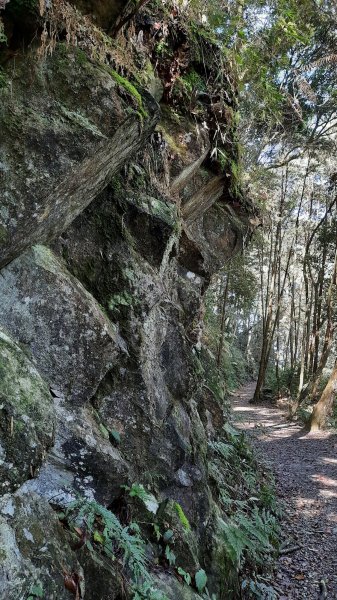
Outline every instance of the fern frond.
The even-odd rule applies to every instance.
[[[111,559],[115,553],[122,553],[122,564],[129,569],[132,575],[132,583],[135,590],[147,589],[148,593],[147,598],[153,598],[154,593],[158,596],[159,592],[154,588],[152,577],[148,569],[148,560],[146,556],[146,546],[145,542],[140,535],[140,531],[133,526],[123,527],[116,515],[95,501],[88,501],[85,499],[81,499],[72,503],[68,506],[66,514],[68,521],[71,525],[85,525],[88,534],[95,540],[94,534],[99,526],[102,532],[100,535],[101,540],[100,547],[107,557]],[[163,594],[160,600],[165,600]],[[149,590],[153,591],[152,597]]]

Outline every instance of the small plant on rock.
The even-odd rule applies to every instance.
[[[141,535],[140,529],[137,523],[131,523],[127,526],[123,526],[116,515],[99,503],[82,498],[70,504],[67,508],[64,519],[71,531],[79,535],[90,552],[103,554],[128,576],[130,573],[131,585],[135,600],[145,599],[150,600],[167,600],[166,596],[156,588],[152,577],[149,571],[149,563],[146,553],[146,545]]]

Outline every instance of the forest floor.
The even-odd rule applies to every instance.
[[[332,600],[337,598],[337,433],[327,431],[308,434],[300,425],[287,421],[287,412],[270,404],[248,404],[254,393],[254,384],[248,384],[235,393],[232,401],[237,427],[244,430],[250,435],[259,455],[274,473],[278,493],[284,512],[282,520],[282,534],[284,553],[280,555],[276,565],[275,587],[280,599]]]

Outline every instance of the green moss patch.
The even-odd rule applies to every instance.
[[[142,96],[136,88],[131,82],[120,75],[114,70],[109,70],[109,72],[119,86],[123,87],[135,100],[137,103],[139,112],[143,118],[147,118],[148,114],[144,108],[143,103]]]

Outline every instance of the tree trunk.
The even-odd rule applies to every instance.
[[[331,413],[333,406],[334,401],[337,393],[337,360],[332,372],[319,400],[315,406],[311,418],[310,427],[310,431],[316,431],[322,428],[326,425],[327,418]]]
[[[220,335],[217,353],[217,366],[220,367],[223,347],[224,341],[225,323],[226,309],[228,296],[229,284],[229,272],[227,275],[223,299],[221,311]]]
[[[320,379],[329,357],[333,341],[333,338],[336,327],[333,317],[334,299],[334,291],[336,287],[337,279],[337,245],[336,243],[334,263],[334,267],[328,291],[326,303],[326,317],[327,321],[324,342],[319,363],[315,373],[310,379],[306,387],[302,389],[301,393],[299,394],[297,406],[309,395],[311,395],[313,400],[315,400]]]
[[[265,347],[261,356],[261,360],[260,360],[258,377],[256,386],[254,394],[254,396],[250,402],[251,403],[255,403],[259,402],[261,394],[262,388],[264,384],[266,373],[268,361],[266,359],[266,351],[267,349],[265,344]]]

